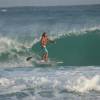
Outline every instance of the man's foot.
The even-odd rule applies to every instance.
[[[41,60],[42,63],[46,62],[44,61],[46,60]]]

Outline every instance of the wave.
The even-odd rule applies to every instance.
[[[20,73],[12,77],[12,75],[15,73],[11,73],[11,77],[9,74],[7,79],[7,77],[1,77],[0,80],[0,95],[15,94],[13,93],[21,92],[28,93],[29,95],[29,91],[30,91],[37,94],[38,95],[42,94],[44,92],[50,92],[50,91],[55,95],[63,93],[77,93],[81,94],[90,93],[93,91],[98,92],[100,92],[100,77],[99,70],[100,68],[96,67],[86,67],[88,68],[81,67],[83,68],[78,68],[74,70],[73,69],[67,70],[61,70],[57,69],[55,73],[51,71],[49,73],[47,70],[43,69],[44,71],[44,73],[39,70],[31,70],[31,72],[26,74],[27,73],[23,73],[23,71]],[[90,73],[92,72],[92,74]],[[91,69],[91,72],[90,71]]]
[[[79,77],[79,79],[78,79],[70,86],[71,85],[66,85],[66,89],[69,91],[73,91],[81,93],[86,93],[90,91],[100,91],[100,83],[99,85],[100,80],[100,76],[98,75],[95,76],[91,78],[89,78],[82,76],[83,77]]]
[[[30,66],[26,61],[25,59],[27,58],[25,57],[30,55],[29,45],[27,45],[27,43],[20,42],[19,40],[10,38],[9,37],[5,37],[1,36],[0,39],[0,67],[5,67],[9,66],[9,67],[24,66]]]
[[[76,65],[81,66],[79,65],[84,66],[84,65],[88,66],[95,65],[100,65],[99,58],[100,60],[100,44],[99,46],[100,39],[100,30],[94,30],[90,31],[85,31],[85,34],[83,34],[78,35],[71,33],[70,35],[66,35],[66,34],[59,37],[61,38],[56,38],[56,44],[52,45],[54,44],[49,44],[47,47],[49,51],[49,57],[52,58],[57,59],[63,61],[65,65],[72,66],[70,65],[78,66]],[[41,55],[40,53],[41,53],[40,43],[36,43],[38,44],[33,45],[33,51],[34,51]]]
[[[86,65],[87,66],[96,65],[100,65],[99,58],[100,60],[100,44],[99,46],[100,38],[99,39],[100,35],[99,36],[100,31],[99,28],[95,27],[97,28],[92,28],[84,31],[80,31],[80,34],[76,33],[78,32],[72,33],[74,32],[68,33],[64,33],[60,34],[50,35],[50,38],[56,40],[56,44],[50,44],[47,46],[49,53],[49,57],[50,59],[54,59],[59,61],[63,61],[65,63],[62,65],[75,66],[82,66]],[[39,40],[40,42],[40,37],[36,38],[30,42],[30,41],[27,37],[23,38],[25,39],[24,42],[17,39],[13,39],[8,37],[5,37],[1,36],[0,39],[0,64],[3,65],[7,65],[7,62],[10,66],[11,64],[11,63],[15,62],[14,66],[15,65],[20,62],[21,64],[23,61],[23,65],[27,64],[26,63],[25,58],[31,55],[37,55],[41,56],[42,52],[41,51]],[[25,41],[25,40],[29,40],[29,41]]]

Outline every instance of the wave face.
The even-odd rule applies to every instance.
[[[50,42],[47,46],[49,53],[49,58],[53,60],[61,61],[65,62],[62,64],[65,66],[87,66],[96,65],[100,65],[99,58],[100,60],[100,43],[99,45],[100,39],[100,30],[91,30],[83,32],[78,35],[76,35],[77,33],[61,34],[59,37],[58,35],[54,37],[51,36],[51,39],[55,38],[56,42],[56,44],[52,44]],[[11,62],[22,63],[26,63],[25,60],[27,56],[29,56],[33,55],[37,58],[38,54],[40,56],[42,56],[41,48],[40,44],[39,39],[34,39],[34,41],[27,41],[27,40],[23,42],[22,39],[20,42],[19,39],[14,39],[6,37],[1,37],[0,40],[0,63],[4,63],[8,62],[13,63]],[[31,47],[32,45],[32,49]]]
[[[77,36],[78,35],[72,34],[70,36],[66,35],[62,36],[56,40],[56,44],[49,44],[47,48],[48,48],[49,52],[50,59],[51,58],[58,59],[63,61],[65,64],[66,65],[82,65],[80,66],[89,65],[100,65],[99,58],[100,60],[100,43],[99,45],[100,41],[100,30],[97,30],[93,31],[88,31],[84,33],[86,34],[81,34]],[[39,43],[34,46],[33,45],[33,50],[38,51],[38,53],[42,50],[38,49],[40,48],[40,43]]]

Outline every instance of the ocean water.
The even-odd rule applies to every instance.
[[[4,8],[0,8],[0,100],[100,100],[100,5],[88,5],[86,6],[67,6],[45,7],[20,7]],[[43,32],[47,32],[50,39],[55,39],[56,44],[49,43],[47,47],[49,52],[49,60],[54,64],[50,65],[39,65],[34,63],[34,60],[39,60],[42,54],[40,44],[40,38]],[[26,58],[30,56],[34,57],[30,61],[26,61]],[[58,64],[55,62],[64,62]]]

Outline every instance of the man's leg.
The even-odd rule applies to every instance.
[[[45,56],[45,61],[48,61],[48,53],[46,53]]]
[[[42,57],[42,60],[45,60],[45,52]]]
[[[48,51],[46,47],[45,48],[45,61],[48,61]]]
[[[43,53],[42,60],[47,61],[48,59],[48,53],[45,53],[44,55]]]
[[[44,53],[42,57],[42,60],[47,61],[48,61],[48,51],[46,47],[43,48]]]

